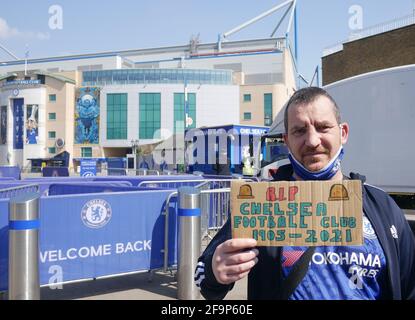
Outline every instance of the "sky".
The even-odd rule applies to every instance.
[[[191,37],[198,35],[201,43],[209,43],[216,42],[220,33],[224,33],[281,3],[286,0],[120,0],[114,1],[92,0],[1,0],[0,19],[0,45],[6,48],[20,58],[24,58],[28,50],[30,58],[36,58],[65,55],[180,45],[187,45]],[[324,49],[345,41],[355,28],[366,28],[414,13],[415,0],[297,0],[298,70],[306,79],[310,80],[317,65],[321,65],[321,57]],[[229,37],[229,40],[240,40],[269,37],[277,24],[284,11],[279,11]],[[0,49],[0,62],[13,60],[10,56]],[[283,24],[278,36],[284,36],[287,23]]]

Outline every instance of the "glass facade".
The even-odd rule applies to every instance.
[[[183,132],[184,124],[184,93],[174,93],[174,132]],[[187,125],[187,129],[196,128],[196,93],[188,93],[188,107],[189,105],[188,116],[192,119],[192,123]]]
[[[144,83],[148,84],[167,83],[178,84],[176,83],[201,84],[232,85],[232,70],[210,70],[188,69],[118,69],[114,70],[83,71],[83,86],[97,86],[113,84],[131,84]]]
[[[264,94],[264,125],[267,126],[271,126],[273,120],[272,103],[272,93],[266,93],[268,94]]]
[[[127,93],[121,93],[119,94],[107,94],[107,139],[127,139]]]
[[[160,138],[160,132],[154,133],[161,128],[161,93],[139,93],[139,139],[155,139]]]
[[[92,157],[92,147],[82,147],[81,150],[81,157]]]

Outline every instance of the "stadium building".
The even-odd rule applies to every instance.
[[[29,159],[35,157],[51,157],[62,151],[68,151],[73,158],[84,157],[123,157],[131,153],[133,140],[141,146],[153,145],[165,139],[179,130],[183,130],[186,104],[188,110],[185,128],[231,124],[270,126],[273,120],[297,86],[296,66],[288,35],[293,19],[292,12],[286,36],[236,41],[229,41],[225,38],[248,24],[241,26],[223,34],[217,43],[201,43],[194,37],[188,45],[118,51],[0,62],[0,108],[1,114],[0,165],[30,165]],[[259,20],[288,4],[288,10],[295,11],[295,1],[287,1],[254,19]]]

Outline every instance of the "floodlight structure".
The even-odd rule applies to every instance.
[[[296,4],[297,0],[288,0],[272,8],[236,27],[226,32],[219,34],[218,39],[218,51],[221,51],[222,47],[222,42],[227,40],[228,37],[232,35],[266,17],[283,8],[287,7],[282,17],[279,21],[277,25],[271,34],[271,38],[273,37],[278,29],[289,13],[290,13],[289,21],[285,35],[286,40],[288,40],[288,36],[291,29],[294,20],[294,30],[295,52],[295,57],[297,60],[297,38],[296,15]]]
[[[16,60],[21,60],[9,50],[7,48],[0,44],[0,49],[1,49],[6,52],[6,53],[12,57]]]

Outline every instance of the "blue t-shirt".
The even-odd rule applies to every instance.
[[[360,246],[323,246],[317,247],[311,259],[309,268],[305,276],[292,295],[289,300],[370,300],[382,298],[382,288],[387,280],[386,269],[386,259],[384,253],[373,228],[369,220],[364,215],[363,220],[363,225],[364,245]],[[291,271],[294,265],[305,251],[308,247],[284,247],[282,257],[282,268],[285,279]]]

